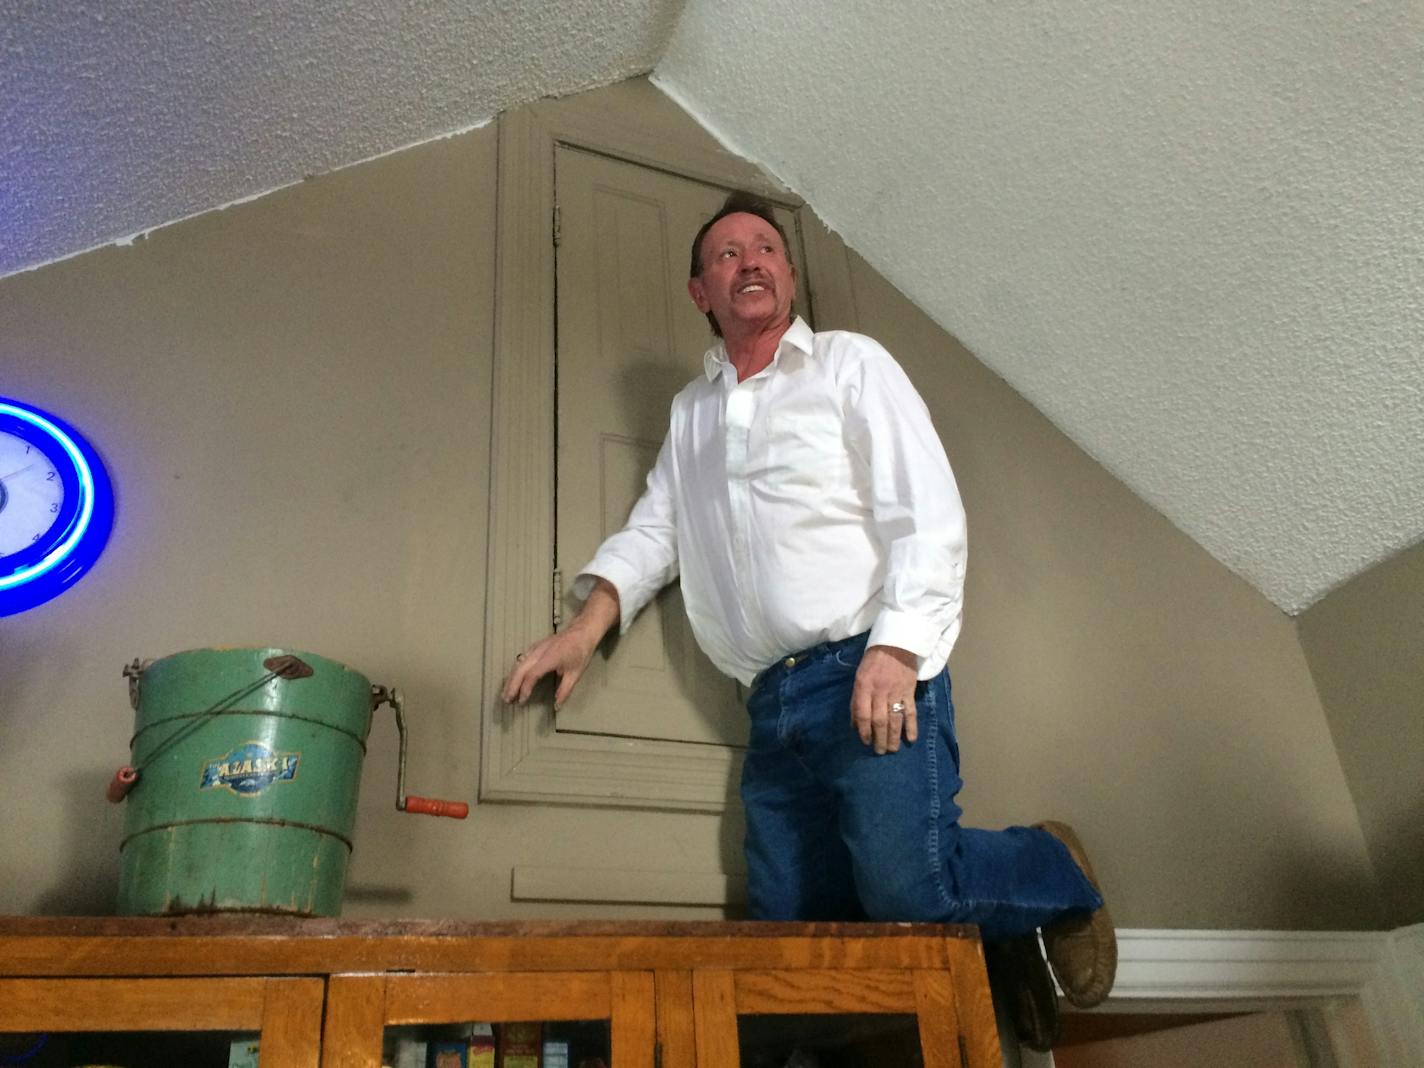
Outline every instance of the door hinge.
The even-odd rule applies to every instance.
[[[561,240],[561,209],[556,205],[553,210],[552,235],[553,246],[557,248],[560,244]]]
[[[556,631],[563,623],[563,585],[561,569],[554,569],[552,577],[552,613],[553,627]]]

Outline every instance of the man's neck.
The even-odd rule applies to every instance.
[[[737,371],[739,383],[765,369],[772,362],[781,339],[791,325],[790,319],[784,319],[771,326],[751,328],[737,333],[727,332],[723,338],[728,360]]]

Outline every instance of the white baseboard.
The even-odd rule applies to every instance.
[[[1390,934],[1378,969],[1360,995],[1383,1064],[1411,1068],[1424,1065],[1424,924],[1398,929]]]
[[[1316,932],[1169,930],[1119,929],[1119,969],[1107,1011],[1123,1011],[1124,1002],[1207,1001],[1238,1005],[1244,1001],[1267,1003],[1358,995],[1374,975],[1391,936],[1383,932]]]
[[[1332,1046],[1333,1062],[1345,1068],[1419,1068],[1424,1065],[1424,924],[1391,932],[1300,932],[1172,930],[1119,930],[1119,971],[1111,997],[1093,1012],[1142,1012],[1179,1013],[1281,1010],[1296,1012],[1317,1027],[1320,1040]]]

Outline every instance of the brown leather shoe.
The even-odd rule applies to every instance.
[[[1044,926],[1042,933],[1048,961],[1063,993],[1072,1004],[1080,1008],[1090,1008],[1099,1004],[1106,998],[1113,984],[1117,962],[1117,948],[1115,932],[1107,907],[1103,906],[1089,914],[1076,913]],[[1073,829],[1064,822],[1046,821],[1036,825],[1059,840],[1088,880],[1101,896],[1101,890],[1082,845]]]

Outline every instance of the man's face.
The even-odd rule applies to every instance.
[[[735,213],[718,220],[705,235],[701,249],[702,274],[689,280],[689,293],[700,311],[714,315],[724,335],[736,336],[753,330],[788,323],[795,290],[795,271],[779,234],[769,222],[749,213]]]

